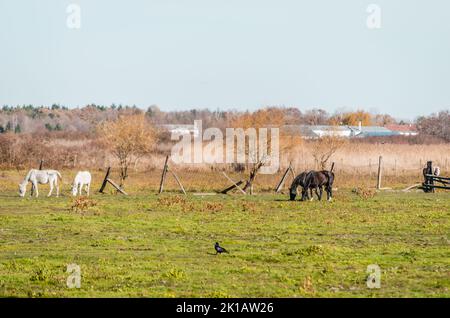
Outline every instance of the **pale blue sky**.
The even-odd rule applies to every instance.
[[[144,108],[157,103],[164,111],[202,107],[226,109],[254,109],[267,105],[295,106],[301,109],[320,107],[330,111],[359,108],[392,114],[400,118],[409,118],[450,108],[450,1],[446,0],[368,0],[313,0],[188,0],[0,0],[0,105],[33,104],[37,105],[58,103],[72,107],[89,104],[134,104]],[[81,6],[81,29],[73,30],[66,27],[66,6],[74,2]],[[382,29],[368,30],[366,8],[371,3],[377,3],[382,9]]]

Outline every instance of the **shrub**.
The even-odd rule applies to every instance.
[[[86,212],[91,208],[97,205],[97,202],[93,200],[88,198],[88,197],[81,196],[73,200],[73,202],[71,208],[72,211],[78,213],[82,213]]]
[[[376,195],[376,191],[373,189],[358,187],[359,188],[355,188],[351,191],[363,199],[368,199],[373,197]]]

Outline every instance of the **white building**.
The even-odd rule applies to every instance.
[[[171,134],[175,134],[180,136],[183,135],[192,134],[194,137],[198,137],[200,134],[200,128],[198,127],[196,122],[193,123],[195,124],[170,124],[160,125],[161,128],[165,129],[171,133]]]

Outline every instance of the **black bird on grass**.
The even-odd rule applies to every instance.
[[[216,251],[216,255],[219,254],[225,253],[229,253],[226,249],[220,246],[218,242],[216,242],[214,246],[214,247]]]

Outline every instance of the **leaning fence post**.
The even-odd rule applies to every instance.
[[[43,166],[43,160],[41,159],[39,167],[39,170],[42,170]]]
[[[228,176],[223,170],[222,173],[228,181],[229,181],[233,184],[236,189],[237,189],[245,195],[247,194],[240,186],[229,177]]]
[[[284,184],[286,178],[288,174],[291,170],[291,164],[289,164],[289,166],[284,173],[281,179],[275,188],[275,192],[278,193],[279,193]]]
[[[187,195],[185,190],[177,175],[174,173],[175,172],[171,170],[173,169],[167,169],[174,177],[179,186],[184,194],[185,195]]]
[[[163,169],[163,172],[161,178],[159,190],[159,193],[160,195],[163,191],[163,186],[166,176],[168,168],[168,161],[169,157],[167,154],[165,161]]]
[[[105,187],[108,181],[109,173],[110,175],[110,169],[112,168],[108,167],[106,174],[102,183],[101,187],[99,191],[101,193],[103,193]]]
[[[382,156],[379,156],[378,170],[377,185],[377,189],[380,190],[381,188],[382,169]]]

